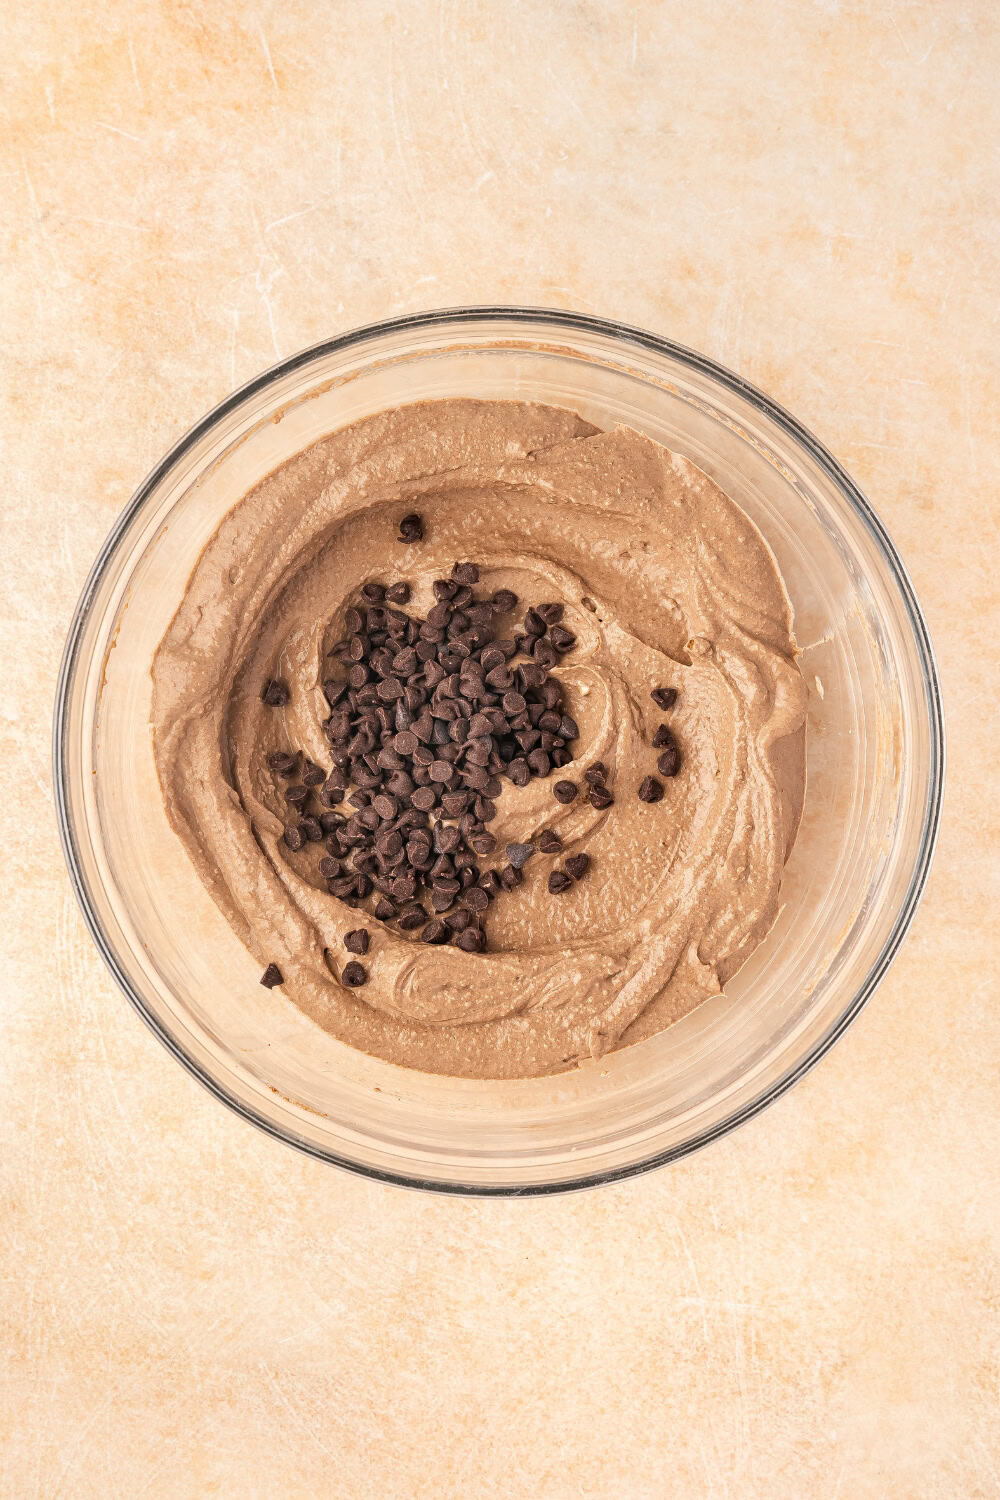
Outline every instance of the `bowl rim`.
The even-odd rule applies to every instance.
[[[822,443],[777,402],[720,363],[681,344],[625,322],[562,309],[520,305],[487,304],[434,309],[366,324],[301,350],[272,365],[225,397],[174,443],[137,488],[109,532],[86,579],[71,620],[59,668],[53,713],[52,758],[54,799],[60,840],[74,894],[98,951],[126,998],[170,1053],[218,1100],[272,1137],[316,1158],[373,1181],[464,1197],[532,1197],[576,1191],[626,1179],[682,1159],[749,1121],[782,1096],[830,1050],[867,1003],[902,943],[924,890],[940,830],[945,764],[945,736],[939,675],[924,615],[904,565],[884,525],[852,478]],[[415,1174],[371,1166],[324,1147],[272,1121],[232,1093],[190,1055],[150,1009],[128,977],[100,921],[86,881],[70,810],[68,752],[71,691],[80,659],[81,643],[101,582],[126,530],[151,494],[184,456],[226,416],[279,380],[314,361],[385,335],[474,323],[523,323],[590,334],[669,357],[742,397],[802,447],[838,489],[877,545],[898,589],[918,653],[927,703],[930,744],[928,787],[917,855],[892,928],[864,979],[837,1018],[798,1061],[747,1103],[685,1142],[654,1152],[632,1163],[567,1179],[520,1184],[492,1184],[428,1179]]]

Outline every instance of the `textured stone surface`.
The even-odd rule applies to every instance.
[[[686,5],[406,0],[342,4],[131,1],[7,4],[2,216],[4,704],[0,715],[5,927],[2,1005],[0,1491],[13,1497],[522,1497],[961,1500],[998,1494],[998,1103],[996,674],[998,497],[998,27],[989,0],[830,0]],[[132,489],[169,443],[218,398],[279,355],[364,320],[425,306],[497,300],[576,307],[645,324],[716,356],[774,394],[823,437],[868,491],[901,548],[927,610],[942,669],[950,733],[950,777],[943,837],[927,896],[901,957],[850,1035],[790,1096],[749,1127],[677,1168],[585,1196],[524,1204],[456,1202],[371,1186],[299,1157],[223,1111],[168,1057],[112,988],[73,905],[56,844],[47,761],[50,703],[63,632],[93,554]]]

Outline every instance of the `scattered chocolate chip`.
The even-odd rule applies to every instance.
[[[507,858],[512,866],[520,871],[536,851],[533,843],[524,843],[507,843],[506,848]]]
[[[482,912],[488,907],[490,898],[486,889],[481,886],[471,886],[462,896],[462,904],[474,911]]]
[[[404,581],[400,581],[388,588],[386,594],[387,601],[395,605],[404,605],[409,602],[411,595],[410,585]]]
[[[273,963],[269,963],[264,972],[260,980],[260,984],[264,987],[269,989],[283,984],[283,977],[280,970],[277,965]]]
[[[564,872],[557,870],[553,870],[548,877],[548,889],[551,894],[558,894],[567,890],[572,884],[571,877]]]
[[[650,696],[656,705],[665,711],[671,709],[677,701],[678,694],[676,689],[671,687],[657,687],[652,690]]]
[[[510,891],[523,883],[523,875],[521,870],[512,864],[507,864],[499,870],[498,877],[504,890]]]
[[[480,575],[478,566],[471,563],[456,563],[452,569],[452,577],[458,584],[470,586],[478,584]]]
[[[587,872],[591,863],[591,858],[588,854],[581,852],[566,858],[565,863],[565,869],[574,881],[581,879]]]
[[[304,760],[301,772],[301,780],[308,787],[320,786],[326,779],[326,772],[319,766],[310,760]]]
[[[655,803],[662,799],[664,790],[662,783],[651,776],[647,776],[641,782],[638,791],[639,799],[647,803]]]
[[[526,761],[522,758],[517,758],[510,763],[507,769],[508,776],[513,785],[520,787],[524,787],[528,785],[531,779],[531,771]]]
[[[552,602],[554,603],[544,603],[537,606],[537,612],[544,622],[548,625],[555,624],[561,620],[564,612],[564,604]]]
[[[530,752],[526,757],[527,764],[534,775],[541,778],[547,776],[551,768],[551,763],[549,755],[544,749],[539,748]]]
[[[607,788],[602,786],[594,786],[589,793],[589,799],[591,806],[598,810],[604,810],[613,805],[614,800],[613,796]]]
[[[428,914],[422,906],[412,905],[403,910],[400,914],[398,922],[399,927],[405,931],[412,931],[423,927],[429,920]]]
[[[554,784],[553,794],[558,802],[568,805],[575,799],[578,793],[578,788],[576,784],[568,780],[562,780]]]
[[[308,788],[298,783],[294,783],[286,787],[284,794],[286,801],[295,806],[300,806],[308,800],[310,794]]]
[[[375,917],[382,922],[386,922],[392,920],[397,914],[397,909],[393,902],[386,896],[382,895],[375,904],[373,909]]]
[[[311,842],[321,842],[324,834],[322,826],[318,818],[311,816],[307,816],[300,822],[299,827],[306,839]]]
[[[288,776],[295,771],[298,760],[298,755],[292,752],[276,751],[268,755],[268,766],[279,775]]]
[[[424,535],[424,527],[422,518],[417,513],[410,513],[402,518],[399,524],[399,540],[405,543],[413,543],[421,541]]]
[[[590,786],[595,787],[604,785],[607,773],[602,763],[596,763],[583,772],[583,780]]]
[[[356,961],[352,961],[345,965],[341,975],[341,981],[345,986],[353,988],[362,986],[367,982],[368,974],[363,965]]]
[[[541,853],[558,853],[562,851],[563,847],[562,839],[554,829],[546,829],[539,835],[538,846]]]
[[[668,778],[675,776],[679,770],[681,758],[678,747],[674,744],[664,751],[659,758],[657,764],[660,774]]]
[[[428,921],[421,934],[421,941],[431,944],[440,944],[446,942],[449,936],[449,930],[444,922],[439,918],[434,918]]]
[[[361,928],[346,932],[344,939],[344,945],[349,952],[362,956],[368,953],[370,941],[370,935],[366,929]]]
[[[492,595],[492,605],[498,614],[509,614],[517,607],[518,599],[516,594],[508,589],[499,589]]]
[[[454,938],[455,946],[466,952],[473,953],[483,952],[486,945],[485,937],[481,929],[469,926],[456,934]]]
[[[549,631],[549,640],[557,652],[564,654],[572,649],[576,643],[576,635],[559,625],[553,625]]]
[[[269,680],[265,683],[261,693],[261,700],[266,706],[278,708],[286,706],[290,700],[290,691],[287,683],[284,679],[276,678]]]

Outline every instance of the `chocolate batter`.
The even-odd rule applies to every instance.
[[[154,749],[167,813],[209,891],[260,964],[278,964],[288,998],[345,1043],[403,1066],[468,1077],[515,1078],[554,1072],[656,1033],[720,990],[764,937],[777,912],[781,873],[797,829],[804,788],[805,688],[797,668],[789,602],[770,550],[745,514],[691,463],[626,427],[602,433],[566,409],[522,403],[455,399],[390,409],[326,437],[264,478],[225,518],[197,564],[152,667]],[[512,589],[524,604],[558,600],[578,644],[555,668],[579,731],[573,764],[520,788],[506,782],[491,829],[502,846],[558,830],[567,856],[590,855],[587,878],[554,897],[547,879],[560,860],[538,852],[524,867],[524,884],[492,903],[486,954],[427,944],[337,900],[317,871],[322,845],[292,851],[281,838],[288,810],[268,755],[292,747],[328,767],[322,682],[349,603],[366,580],[411,583],[411,611],[424,617],[434,602],[430,584],[465,558],[478,563],[484,590]],[[652,805],[637,790],[657,763],[652,740],[665,715],[649,697],[661,685],[678,689],[669,721],[681,750],[681,767]],[[328,954],[344,955],[343,937],[361,925],[372,933],[364,988],[348,989],[331,972]],[[554,779],[576,779],[596,760],[606,763],[613,805],[596,809],[584,796],[564,805],[553,796]],[[423,540],[402,543],[399,521],[415,511],[424,518]],[[274,678],[289,684],[287,706],[263,704],[262,687]]]

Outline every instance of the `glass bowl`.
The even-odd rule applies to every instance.
[[[899,557],[871,507],[831,455],[788,414],[745,382],[702,356],[636,328],[560,311],[493,307],[433,312],[365,327],[286,359],[225,400],[173,448],[134,494],[94,566],[71,624],[57,691],[54,731],[55,797],[66,859],[88,926],[120,986],[162,1041],[216,1096],[269,1133],[315,1156],[383,1180],[457,1193],[533,1194],[607,1182],[683,1156],[752,1117],[821,1058],[868,999],[902,940],[927,875],[940,815],[944,737],[936,672],[924,621]],[[746,510],[771,545],[790,593],[809,697],[807,794],[801,828],[785,873],[780,914],[768,937],[720,996],[653,1038],[561,1075],[517,1083],[451,1079],[398,1068],[350,1049],[323,1032],[277,990],[260,988],[258,966],[215,907],[164,816],[151,751],[149,665],[195,562],[223,516],[259,478],[306,445],[345,424],[400,402],[457,396],[527,399],[571,407],[599,427],[623,422],[689,457]]]

